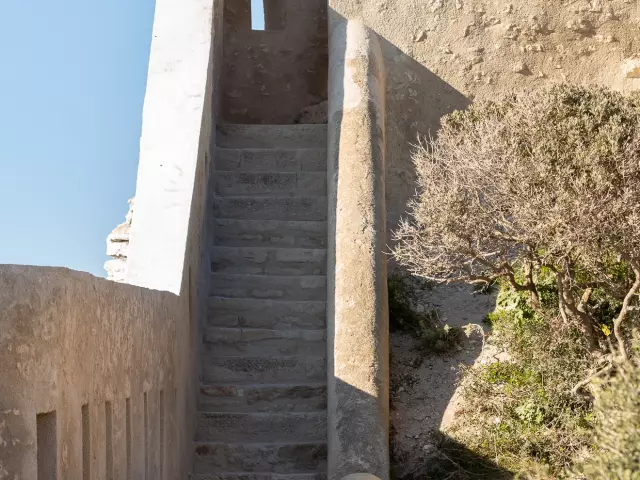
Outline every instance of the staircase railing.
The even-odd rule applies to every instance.
[[[334,11],[330,11],[328,190],[329,200],[328,310],[328,466],[330,479],[339,479],[356,472],[369,472],[358,479],[389,478],[388,430],[389,426],[388,397],[389,382],[388,363],[389,358],[387,283],[385,181],[385,74],[384,61],[376,35],[359,21],[348,21]]]

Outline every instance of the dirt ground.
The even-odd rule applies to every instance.
[[[437,432],[447,427],[454,419],[458,402],[456,392],[461,365],[471,365],[486,358],[488,349],[483,352],[483,339],[489,331],[482,318],[495,309],[496,294],[475,293],[469,285],[449,285],[421,291],[415,307],[418,311],[438,310],[442,322],[451,326],[465,327],[470,324],[476,325],[469,336],[464,338],[458,348],[453,352],[446,354],[430,353],[418,350],[418,341],[409,334],[399,332],[391,333],[391,447],[394,478],[417,478],[411,473],[436,450],[439,436]]]

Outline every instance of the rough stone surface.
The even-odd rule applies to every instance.
[[[307,124],[324,124],[328,123],[328,101],[323,101],[323,102],[313,105],[308,106],[302,109],[299,116],[296,121],[296,123]]]
[[[297,472],[322,471],[326,471],[326,444],[320,443],[290,444],[275,444],[271,443],[247,445],[223,443],[205,443],[197,446],[196,451],[196,472],[205,472],[213,468],[228,472],[244,472],[249,471],[270,472],[284,474],[293,474]]]
[[[324,328],[326,323],[326,301],[289,301],[242,298],[209,297],[209,312],[207,316],[208,325],[217,326],[232,326],[277,329],[302,328]]]
[[[296,275],[326,275],[326,249],[279,248],[269,247],[214,247],[211,252],[212,261],[211,266],[213,272],[244,274]]]
[[[130,451],[130,478],[173,478],[183,478],[190,467],[191,458],[183,455],[190,444],[191,429],[184,419],[194,415],[188,392],[192,387],[191,339],[188,334],[188,300],[172,294],[119,284],[67,269],[2,265],[0,269],[0,385],[0,478],[34,480],[38,478],[80,479],[85,478],[127,478],[127,444]],[[40,436],[54,435],[46,452],[36,452]],[[44,427],[38,419],[45,414],[53,415],[53,422]],[[52,461],[39,467],[37,457],[47,455]],[[83,467],[83,450],[87,447],[92,453]],[[83,436],[83,410],[88,426]],[[127,437],[127,422],[131,427]],[[145,441],[148,454],[145,461]]]
[[[195,435],[195,440],[199,442],[205,441],[228,442],[232,443],[243,442],[251,443],[274,442],[287,442],[304,440],[309,441],[326,441],[326,412],[282,413],[244,413],[206,412],[200,414],[197,423]]]
[[[134,210],[134,205],[135,199],[133,198],[128,200],[129,209],[124,222],[116,227],[107,237],[107,255],[113,257],[113,260],[107,261],[104,266],[107,273],[107,279],[118,282],[124,282],[126,273],[126,261],[129,254],[129,249],[130,233]]]
[[[369,474],[366,474],[358,473],[356,474],[350,474],[343,478],[343,480],[380,480],[379,478],[373,475]]]
[[[229,479],[308,480],[325,477],[327,450],[326,324],[327,218],[326,126],[218,125],[217,150],[221,155],[216,174],[209,187],[215,196],[209,254],[211,269],[207,315],[202,330],[202,371],[197,424],[194,472],[204,478]]]
[[[326,361],[325,356],[318,357],[302,356],[253,357],[243,356],[229,356],[221,357],[214,355],[202,354],[202,378],[204,382],[268,383],[279,383],[293,381],[302,382],[326,380]]]
[[[214,236],[215,244],[220,246],[253,247],[286,246],[300,248],[326,248],[327,229],[326,222],[320,221],[257,220],[224,219],[215,219]]]
[[[640,74],[634,73],[640,53],[640,2],[625,0],[601,0],[597,9],[587,0],[572,1],[516,0],[450,0],[423,2],[409,2],[405,0],[329,0],[329,10],[346,19],[362,19],[380,38],[386,70],[386,150],[386,194],[389,230],[393,229],[406,210],[406,201],[414,192],[415,171],[410,158],[411,151],[419,136],[436,136],[442,115],[467,107],[474,100],[494,99],[504,94],[542,88],[562,82],[604,85],[623,91],[640,88]],[[523,74],[515,65],[522,61],[532,74]],[[423,31],[427,34],[416,41],[416,33]]]
[[[236,196],[232,197],[219,197],[215,199],[214,214],[218,219],[234,219],[241,218],[245,220],[289,220],[312,221],[326,221],[327,215],[327,208],[326,197],[310,196],[303,196],[291,197],[287,196],[273,197]]]
[[[306,149],[302,148],[267,149],[255,148],[234,149],[220,148],[216,149],[216,165],[220,171],[260,171],[295,172],[299,171],[326,172],[326,161],[327,157],[326,146],[326,136],[322,133],[318,142],[319,147]]]
[[[303,152],[309,149],[325,149],[327,144],[327,127],[320,125],[259,125],[231,124],[219,124],[216,129],[217,133],[216,144],[219,148],[227,148],[253,151],[253,149],[269,149],[279,153],[284,149],[299,149]]]
[[[248,412],[311,412],[324,410],[326,405],[326,386],[322,384],[299,384],[245,385],[203,385],[200,389],[199,407],[201,411]]]
[[[293,124],[304,107],[327,100],[327,3],[323,0],[282,0],[265,2],[266,31],[256,31],[251,28],[251,0],[226,0],[225,5],[224,59],[225,65],[223,76],[223,121],[233,123]]]
[[[365,472],[377,475],[384,480],[389,480],[388,417],[389,356],[385,206],[385,107],[383,58],[375,35],[360,22],[346,22],[333,12],[330,17],[329,146],[328,164],[329,180],[329,256],[327,317],[329,348],[328,403],[329,407],[329,479],[338,480],[350,473]]]

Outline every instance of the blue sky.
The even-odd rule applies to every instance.
[[[0,236],[0,263],[10,263],[65,266],[103,276],[102,266],[105,260],[105,236],[123,220],[127,210],[127,199],[134,195],[141,124],[141,114],[146,78],[154,5],[154,0],[113,0],[97,2],[70,0],[51,2],[40,0],[4,0],[0,22],[0,56],[3,60],[3,74],[0,78],[0,210],[3,226]]]
[[[142,108],[145,88],[155,0],[111,0],[107,1],[67,0],[56,2],[40,0],[4,0],[0,20],[0,56],[3,62],[3,74],[0,78],[0,212],[3,226],[0,232],[0,263],[64,266],[104,277],[105,238],[115,226],[123,221],[127,210],[127,199],[134,195],[138,158]],[[258,0],[251,0],[257,5],[253,9],[259,23]]]

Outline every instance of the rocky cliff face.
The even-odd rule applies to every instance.
[[[126,262],[127,260],[131,226],[134,209],[134,197],[128,201],[129,205],[129,209],[124,222],[117,226],[107,237],[107,255],[114,258],[106,262],[104,267],[107,272],[107,279],[118,282],[124,282],[126,271]]]

